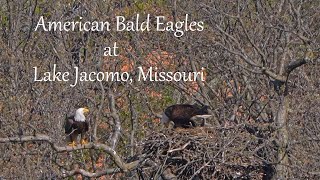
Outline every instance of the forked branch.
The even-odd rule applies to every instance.
[[[125,163],[115,150],[108,146],[104,144],[98,143],[89,143],[85,145],[79,145],[75,147],[65,146],[58,146],[49,136],[42,134],[36,134],[33,136],[19,136],[3,138],[0,138],[0,143],[5,143],[26,142],[44,142],[49,143],[53,150],[54,150],[59,153],[65,152],[69,152],[82,149],[89,149],[102,150],[111,156],[113,160],[117,166],[122,172],[126,172],[131,170],[137,167],[140,161],[138,160],[129,163]],[[88,177],[98,177],[103,175],[118,172],[120,171],[116,169],[109,169],[100,171],[102,172],[91,173],[86,171],[82,169],[77,169],[64,173],[63,176],[71,176],[77,174],[81,174]]]

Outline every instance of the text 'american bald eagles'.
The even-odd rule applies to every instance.
[[[105,31],[115,31],[122,32],[126,31],[128,32],[132,31],[139,32],[150,31],[153,29],[160,32],[172,32],[175,37],[181,37],[188,31],[192,32],[195,31],[204,31],[204,21],[192,21],[189,14],[185,14],[185,16],[174,22],[169,20],[164,16],[156,16],[152,17],[148,13],[145,18],[139,15],[141,14],[137,14],[130,21],[123,16],[115,16],[115,22],[103,21],[84,21],[82,17],[77,18],[80,20],[76,20],[68,21],[70,20],[62,21],[47,21],[47,23],[42,15],[40,17],[35,28],[35,31],[41,30],[46,31],[84,31],[88,32],[90,31],[94,32]],[[116,25],[112,25],[113,22]]]

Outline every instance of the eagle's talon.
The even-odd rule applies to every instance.
[[[84,139],[81,140],[81,145],[85,145],[89,143]]]
[[[76,147],[77,145],[75,141],[72,141],[72,142],[68,144],[68,145],[72,147]]]

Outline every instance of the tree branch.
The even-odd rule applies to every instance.
[[[69,177],[75,175],[80,174],[86,177],[94,178],[95,177],[99,177],[105,175],[112,174],[120,172],[120,169],[118,168],[110,168],[112,169],[107,169],[97,172],[92,172],[92,173],[87,171],[83,169],[77,169],[65,172],[63,172],[63,177]]]
[[[122,159],[117,153],[117,152],[110,147],[104,144],[98,143],[89,143],[85,145],[79,145],[75,147],[65,146],[59,146],[56,144],[54,142],[49,136],[41,134],[36,134],[33,136],[19,136],[3,138],[0,138],[0,143],[24,142],[34,142],[39,141],[46,142],[51,145],[52,149],[59,153],[65,152],[69,152],[82,149],[89,149],[102,150],[111,156],[116,165],[122,170],[120,171],[126,172],[131,170],[137,167],[140,161],[138,160],[129,163],[125,163]],[[90,173],[84,170],[78,169],[79,170],[74,170],[67,173],[67,174],[72,175],[77,174],[81,174],[85,176],[92,177],[90,176],[95,177],[111,172],[111,170],[106,170],[96,173]],[[113,169],[112,172],[114,172]]]
[[[285,69],[286,73],[286,74],[290,74],[291,72],[292,71],[296,68],[301,66],[307,63],[307,61],[304,57],[303,59],[296,60],[288,64]]]
[[[274,73],[271,71],[265,68],[263,68],[262,71],[262,73],[274,79],[275,80],[277,80],[281,82],[286,82],[286,77],[284,76],[279,75],[275,73]]]
[[[112,133],[111,140],[111,145],[113,149],[115,149],[120,136],[121,128],[120,118],[117,112],[115,104],[115,98],[112,92],[109,90],[108,94],[109,102],[109,106],[111,113],[111,117],[113,118],[114,122],[113,135]]]

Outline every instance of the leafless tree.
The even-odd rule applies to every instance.
[[[217,1],[123,1],[38,1],[8,1],[0,1],[0,62],[0,152],[0,177],[5,179],[20,178],[52,179],[71,176],[115,178],[128,177],[139,179],[211,179],[249,178],[254,179],[314,179],[319,178],[319,95],[319,17],[320,3],[316,1],[295,1],[291,0],[271,1],[252,0],[236,1],[221,0]],[[179,39],[171,32],[127,32],[107,31],[99,32],[63,31],[47,32],[34,30],[41,15],[48,21],[66,21],[77,20],[81,17],[83,21],[113,21],[117,14],[132,20],[138,12],[142,17],[151,14],[151,25],[155,24],[155,16],[162,15],[172,22],[183,21],[186,13],[193,21],[204,21],[204,30],[200,32],[187,32]],[[126,71],[137,77],[137,67],[155,67],[164,71],[199,71],[205,67],[206,81],[186,82],[80,82],[76,87],[70,87],[70,82],[33,82],[33,67],[38,67],[39,72],[52,71],[54,64],[63,72],[75,73],[75,65],[82,71]],[[206,122],[212,126],[186,130],[165,129],[158,123],[160,115],[165,107],[176,103],[197,103],[209,105],[213,118]],[[66,146],[65,135],[62,128],[65,116],[74,112],[79,106],[88,106],[91,111],[88,119],[90,123],[89,144],[73,148]],[[112,46],[115,41],[119,47],[119,57],[103,56],[105,47]]]

